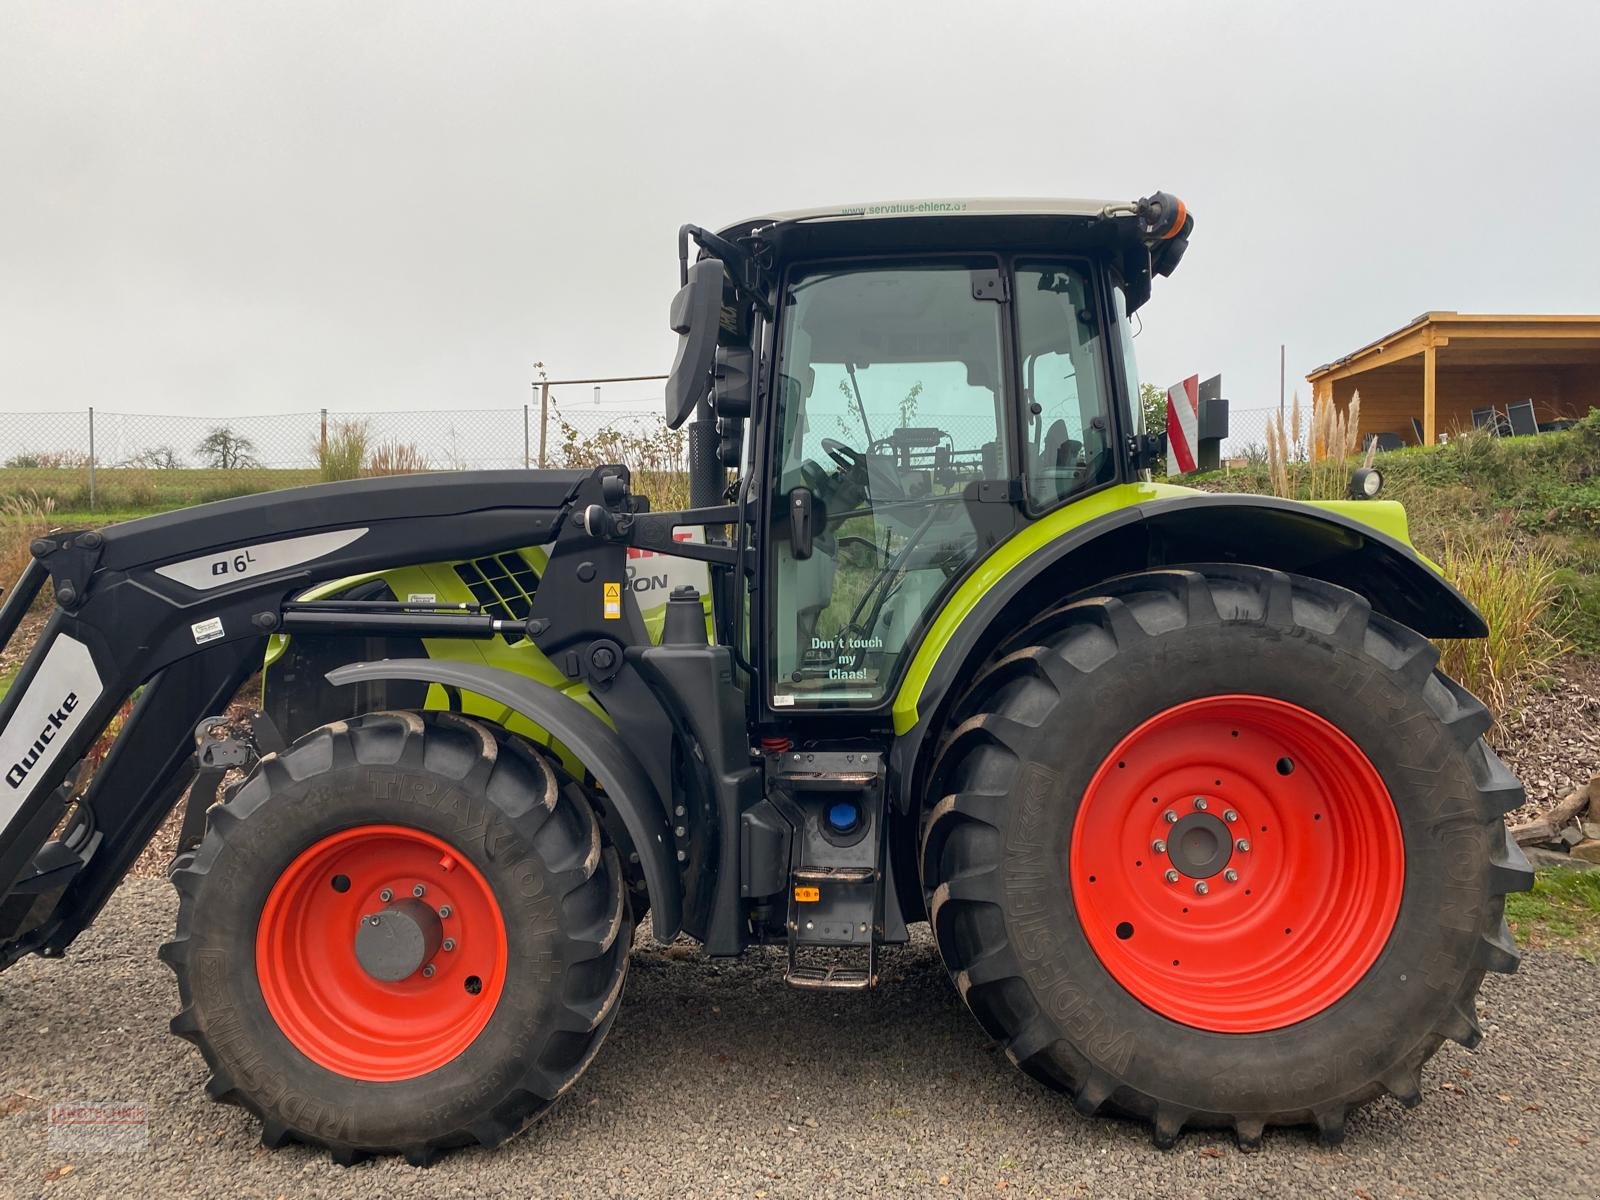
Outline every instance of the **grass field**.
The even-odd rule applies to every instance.
[[[209,502],[322,482],[322,476],[317,469],[106,469],[98,471],[93,506],[83,469],[55,470],[24,468],[0,468],[0,500],[11,498],[33,507],[51,506],[52,524],[97,526]],[[651,497],[655,509],[687,507],[687,482],[682,472],[635,471],[634,490]]]
[[[98,468],[92,507],[85,469],[0,468],[0,497],[17,496],[53,502],[56,513],[89,514],[99,523],[222,499],[318,482],[321,477],[316,469],[184,469]]]
[[[1514,893],[1506,897],[1506,915],[1520,943],[1537,947],[1559,945],[1574,951],[1593,963],[1600,955],[1600,870],[1580,870],[1564,866],[1538,871],[1533,889],[1526,893]]]

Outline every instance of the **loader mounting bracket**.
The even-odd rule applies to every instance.
[[[88,582],[99,564],[104,542],[103,536],[96,530],[58,532],[42,535],[31,542],[30,551],[34,557],[44,563],[49,572],[56,602],[65,610],[72,611],[81,605],[86,594]]]

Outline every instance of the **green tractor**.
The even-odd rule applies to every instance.
[[[1143,429],[1129,319],[1183,255],[1194,221],[1170,194],[1134,201],[946,201],[792,212],[682,235],[666,421],[688,428],[690,508],[654,513],[626,468],[429,474],[309,487],[45,538],[0,613],[2,641],[48,582],[56,608],[0,709],[0,963],[65,953],[171,810],[189,795],[172,876],[181,897],[176,937],[163,948],[182,995],[173,1030],[205,1055],[212,1096],[257,1114],[266,1144],[321,1144],[341,1163],[390,1152],[421,1164],[454,1145],[497,1145],[546,1111],[586,1068],[619,1009],[636,921],[722,957],[773,944],[797,988],[852,991],[877,985],[881,955],[926,920],[960,996],[1014,1064],[1089,1113],[1145,1120],[1164,1147],[1188,1128],[1224,1128],[1251,1146],[1269,1125],[1309,1125],[1336,1142],[1350,1110],[1385,1094],[1416,1105],[1421,1067],[1445,1039],[1476,1044],[1475,996],[1485,972],[1516,968],[1502,898],[1532,879],[1502,820],[1524,793],[1484,740],[1487,710],[1437,668],[1432,638],[1484,636],[1482,616],[1409,545],[1402,509],[1378,498],[1316,503],[1198,492],[1149,480],[1163,442]],[[221,716],[266,657],[263,712],[240,728]],[[98,771],[78,768],[130,696],[136,699]]]

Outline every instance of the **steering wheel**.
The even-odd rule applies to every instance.
[[[882,500],[899,501],[907,499],[907,495],[897,479],[877,462],[875,458],[831,437],[823,437],[820,443],[821,447],[841,470],[867,485],[869,493]]]
[[[831,437],[821,438],[821,447],[843,470],[852,471],[864,467],[864,456],[852,447]]]
[[[821,466],[808,459],[800,464],[799,471],[807,487],[814,495],[825,496],[832,490],[828,476]]]

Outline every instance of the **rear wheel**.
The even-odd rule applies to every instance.
[[[521,740],[451,714],[377,713],[315,730],[280,756],[268,756],[234,796],[211,812],[206,839],[173,873],[180,895],[178,931],[162,955],[176,969],[183,1006],[172,1029],[199,1046],[212,1072],[209,1094],[258,1114],[268,1146],[295,1139],[325,1146],[344,1163],[374,1153],[400,1153],[420,1164],[451,1145],[496,1145],[542,1113],[581,1073],[609,1027],[622,991],[632,927],[616,853],[605,844],[593,809],[580,789]]]
[[[1017,638],[962,699],[935,771],[936,802],[925,825],[923,871],[937,943],[967,1003],[1016,1064],[1092,1113],[1104,1106],[1151,1121],[1158,1143],[1171,1144],[1185,1126],[1233,1127],[1243,1145],[1258,1142],[1265,1125],[1310,1123],[1337,1141],[1348,1110],[1388,1091],[1408,1105],[1419,1100],[1419,1068],[1446,1037],[1475,1045],[1474,999],[1485,969],[1512,971],[1518,959],[1502,918],[1504,892],[1527,887],[1532,878],[1501,817],[1521,800],[1521,788],[1480,738],[1490,721],[1479,702],[1433,669],[1438,656],[1428,641],[1374,614],[1358,595],[1314,581],[1249,567],[1224,566],[1134,575],[1049,615]]]

